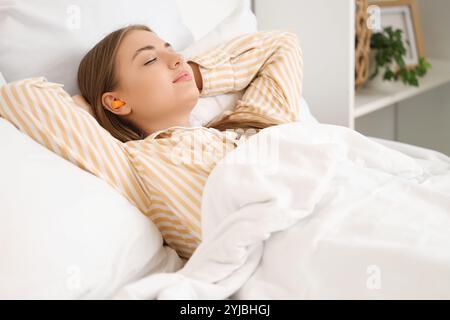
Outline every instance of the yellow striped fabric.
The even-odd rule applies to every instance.
[[[208,176],[218,161],[236,147],[239,137],[237,133],[201,127],[172,127],[154,133],[142,140],[123,143],[113,137],[97,123],[93,117],[77,106],[60,84],[49,82],[42,76],[13,82],[0,88],[0,115],[36,141],[74,164],[106,181],[117,190],[154,222],[161,232],[166,244],[174,248],[183,258],[189,258],[201,241],[201,204],[202,192]],[[201,98],[246,89],[244,94],[232,111],[228,112],[233,117],[240,118],[239,114],[234,115],[234,111],[250,111],[266,115],[285,123],[297,120],[300,103],[303,74],[303,62],[301,49],[296,34],[283,30],[252,32],[235,38],[228,42],[190,60],[199,64],[203,82]]]

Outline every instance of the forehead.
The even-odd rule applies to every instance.
[[[152,45],[158,48],[164,45],[165,41],[156,35],[155,33],[143,30],[132,30],[126,34],[121,43],[118,50],[117,55],[121,57],[131,57],[136,51],[138,49],[148,45]]]

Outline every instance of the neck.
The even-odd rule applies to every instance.
[[[146,123],[139,126],[146,136],[158,131],[170,128],[171,127],[177,126],[186,127],[191,127],[191,125],[189,119],[189,114],[181,117],[179,115],[177,118],[173,119],[163,119],[165,120],[150,123]]]

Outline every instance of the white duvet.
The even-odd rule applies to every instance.
[[[345,127],[310,123],[292,123],[262,130],[232,151],[214,168],[205,185],[202,207],[203,241],[189,261],[177,273],[153,274],[126,286],[116,294],[114,298],[141,299],[375,299],[450,298],[450,159],[441,153],[393,142],[371,139]],[[262,152],[255,159],[254,149]]]

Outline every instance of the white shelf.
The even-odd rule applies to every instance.
[[[450,83],[450,61],[431,59],[432,68],[423,78],[419,78],[420,86],[418,87],[405,86],[401,81],[393,83],[393,82],[382,81],[381,76],[379,76],[375,79],[366,83],[366,85],[358,90],[355,95],[355,104],[354,117],[357,118],[368,114],[375,111],[389,106],[432,89],[447,83]]]

